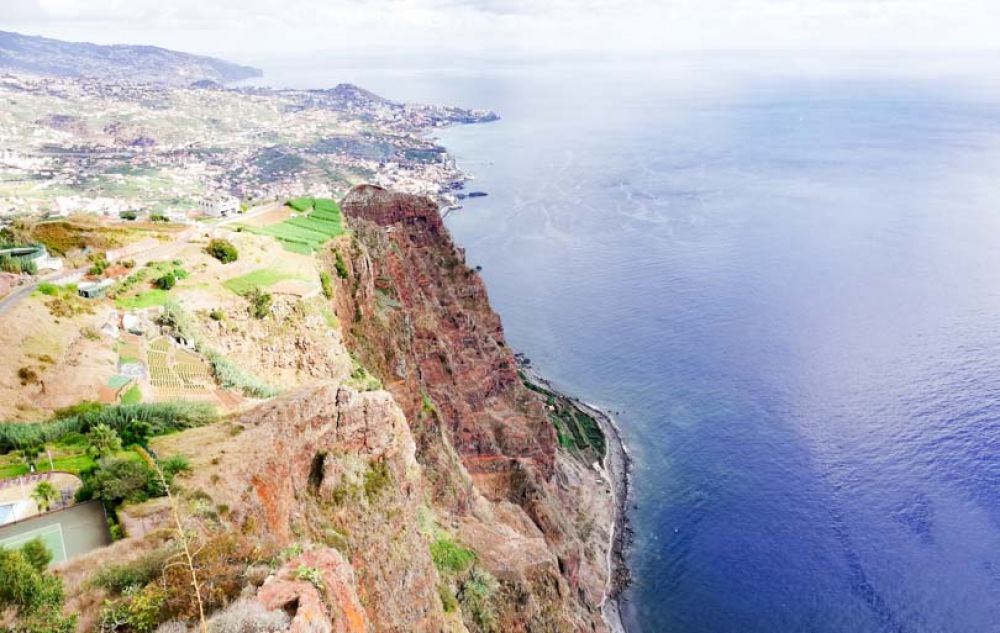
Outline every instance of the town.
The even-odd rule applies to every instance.
[[[430,130],[451,124],[489,121],[498,117],[494,113],[441,106],[398,104],[347,83],[328,90],[282,90],[267,88],[226,88],[207,81],[185,88],[84,78],[41,77],[16,73],[0,73],[0,97],[5,103],[0,115],[0,222],[23,216],[58,218],[77,213],[97,214],[114,218],[131,213],[183,221],[198,215],[227,215],[256,204],[284,200],[298,194],[329,196],[366,181],[399,191],[431,196],[446,206],[456,205],[463,175],[445,151],[426,136]]]

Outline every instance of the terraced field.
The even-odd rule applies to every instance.
[[[209,367],[199,356],[186,350],[175,348],[166,337],[160,337],[151,342],[146,350],[149,363],[150,379],[156,393],[157,400],[211,395],[215,382]]]
[[[257,234],[270,235],[278,239],[287,250],[303,254],[311,254],[331,239],[345,233],[342,212],[334,200],[322,198],[298,198],[289,202],[292,208],[304,214],[286,220],[276,224],[264,227],[253,227],[242,225],[243,229]]]

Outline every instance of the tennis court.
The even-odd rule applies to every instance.
[[[36,528],[21,534],[4,539],[0,539],[0,547],[12,549],[19,548],[29,541],[40,536],[46,546],[53,554],[52,564],[57,564],[67,560],[66,547],[61,524],[55,524]]]
[[[8,548],[17,548],[33,538],[40,537],[53,554],[52,564],[55,565],[100,547],[110,544],[111,540],[106,517],[101,503],[97,501],[88,501],[0,527],[0,546]]]

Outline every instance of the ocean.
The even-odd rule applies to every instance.
[[[475,179],[468,189],[489,192],[448,216],[447,224],[473,266],[479,265],[510,342],[562,389],[614,412],[635,461],[632,520],[636,536],[629,558],[634,583],[625,595],[624,616],[632,633],[995,633],[1000,631],[1000,93],[966,60],[839,60],[811,65],[792,55],[519,63],[360,67],[339,64],[270,70],[268,76],[288,85],[322,87],[349,80],[392,98],[489,108],[503,114],[500,122],[444,130],[439,139]]]

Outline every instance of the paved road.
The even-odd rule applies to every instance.
[[[32,282],[19,287],[0,300],[0,317],[18,302],[33,291],[42,280],[34,280],[33,278]]]

